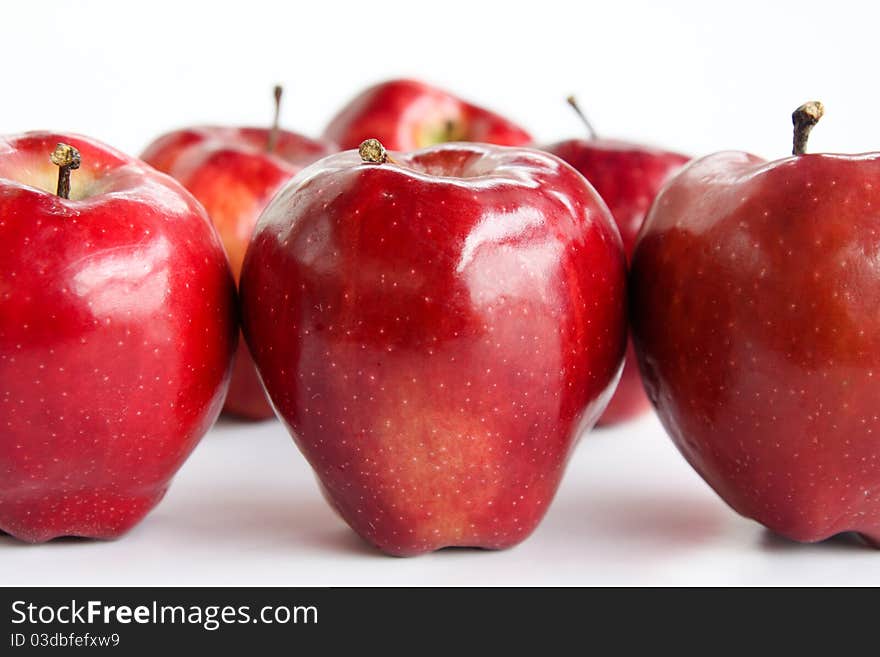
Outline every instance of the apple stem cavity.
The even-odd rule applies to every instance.
[[[396,165],[395,160],[388,155],[387,151],[383,145],[378,139],[370,138],[365,140],[359,145],[358,152],[363,162],[377,164],[383,164],[389,162]]]
[[[593,126],[585,114],[580,107],[574,95],[572,95],[567,97],[566,102],[570,105],[581,120],[587,130],[589,139],[594,141],[597,137],[597,134]]]
[[[824,115],[824,107],[822,103],[818,101],[810,101],[797,108],[792,114],[792,120],[794,129],[792,155],[802,155],[806,153],[806,148],[809,135],[812,129]]]
[[[69,199],[70,191],[70,175],[71,171],[80,167],[81,161],[81,157],[79,151],[75,148],[65,143],[58,143],[50,158],[53,164],[59,167],[58,179],[56,193],[60,198]]]
[[[267,138],[266,150],[270,153],[274,152],[277,145],[279,128],[281,99],[283,95],[283,87],[276,84],[273,90],[274,104],[274,116],[272,125]]]

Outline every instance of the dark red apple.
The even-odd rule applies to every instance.
[[[535,528],[553,498],[576,437],[594,423],[611,397],[626,346],[625,259],[619,235],[604,204],[582,176],[554,156],[539,151],[474,144],[444,145],[386,159],[380,143],[370,139],[360,149],[328,157],[304,171],[270,202],[259,223],[245,259],[241,282],[244,331],[269,395],[342,517],[363,537],[391,555],[414,555],[447,546],[508,547],[521,541]]]
[[[690,160],[687,156],[641,144],[598,137],[574,100],[571,96],[568,101],[582,119],[588,131],[588,139],[570,139],[547,146],[545,150],[558,156],[570,164],[588,179],[609,207],[621,234],[627,257],[631,257],[638,232],[656,195],[665,182]],[[644,391],[633,348],[630,342],[622,377],[614,395],[598,425],[609,425],[629,420],[645,412],[650,406]]]
[[[61,536],[116,538],[137,523],[162,498],[174,474],[220,412],[236,338],[235,288],[220,241],[199,203],[176,182],[142,163],[86,137],[38,132],[0,139],[0,299],[0,529],[25,541],[38,542]]]
[[[855,531],[876,542],[880,540],[880,230],[880,152],[857,155],[803,154],[806,133],[821,113],[821,104],[809,103],[794,113],[797,132],[794,156],[771,162],[743,152],[718,153],[696,161],[670,182],[656,200],[634,251],[631,275],[633,336],[648,393],[676,446],[700,474],[736,511],[798,541],[817,541],[844,531]]]
[[[277,128],[277,110],[281,89],[276,87],[276,125],[271,128],[241,128],[210,126],[188,128],[166,134],[149,145],[141,156],[145,161],[180,181],[204,206],[221,236],[234,276],[238,280],[245,251],[258,216],[277,190],[304,166],[336,150],[330,144]],[[223,412],[243,418],[257,420],[274,416],[259,380],[246,345],[242,340],[236,354],[232,377]]]
[[[324,137],[345,149],[354,149],[366,138],[376,138],[389,149],[409,151],[445,142],[459,141],[480,142],[511,146],[529,145],[533,140],[526,131],[508,120],[492,112],[462,100],[445,91],[418,81],[402,79],[384,82],[368,88],[346,105],[332,120],[325,130]]]

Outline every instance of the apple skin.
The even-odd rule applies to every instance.
[[[632,330],[647,392],[669,434],[687,460],[733,509],[796,541],[815,542],[845,531],[856,531],[875,544],[880,538],[880,298],[880,153],[854,156],[807,154],[768,163],[747,153],[729,152],[706,157],[688,166],[659,194],[636,245],[631,268]]]
[[[302,171],[270,204],[260,220],[245,259],[241,281],[244,332],[270,398],[339,513],[357,533],[386,553],[406,557],[453,545],[500,549],[519,543],[535,529],[555,493],[575,439],[598,419],[616,385],[626,345],[625,259],[620,238],[605,205],[583,177],[556,157],[534,150],[475,144],[451,144],[393,156],[396,163],[368,164],[352,151],[331,156]]]
[[[336,150],[335,146],[288,131],[278,130],[276,147],[271,153],[267,151],[270,130],[261,128],[239,128],[216,126],[202,126],[175,131],[162,136],[149,145],[141,156],[145,161],[180,181],[204,206],[218,231],[228,256],[234,277],[238,280],[245,251],[260,213],[278,189],[306,165]],[[232,377],[223,412],[247,420],[261,420],[273,417],[274,413],[266,397],[247,348],[242,339],[235,357]]]
[[[592,139],[570,139],[550,145],[544,149],[566,161],[587,178],[607,204],[621,234],[627,258],[631,258],[638,233],[656,195],[665,183],[691,159],[681,154],[644,145],[614,139],[596,138]],[[631,420],[647,411],[650,407],[639,373],[634,350],[630,341],[620,382],[610,403],[598,422],[598,426],[607,426]]]
[[[26,542],[42,542],[62,535],[114,539],[135,525],[163,497],[172,477],[220,412],[237,335],[234,283],[219,239],[199,203],[174,180],[140,162],[86,137],[38,132],[0,139],[0,258],[5,270],[0,285],[0,529]],[[54,195],[58,170],[48,159],[58,141],[70,144],[81,152],[82,167],[71,174],[71,200]]]
[[[415,80],[401,79],[384,82],[368,88],[347,104],[331,121],[325,130],[324,137],[345,149],[355,149],[364,139],[377,138],[388,150],[411,151],[440,143],[458,141],[480,142],[510,146],[520,146],[531,144],[533,140],[529,133],[505,118],[485,109],[464,101],[445,91]]]

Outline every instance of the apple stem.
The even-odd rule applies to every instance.
[[[367,163],[382,164],[389,162],[393,164],[398,164],[388,153],[382,143],[378,139],[370,138],[365,140],[359,145],[358,152],[363,162]]]
[[[274,116],[272,125],[268,136],[266,148],[267,152],[272,153],[275,149],[277,144],[278,138],[280,115],[280,109],[283,92],[283,87],[280,85],[275,85],[273,90],[274,104]]]
[[[822,103],[818,101],[810,101],[802,105],[795,110],[792,115],[792,120],[794,128],[792,155],[802,155],[806,153],[806,148],[809,135],[812,129],[822,117],[824,113],[824,107]]]
[[[57,196],[65,199],[69,199],[70,189],[70,178],[71,170],[78,169],[81,163],[81,157],[79,151],[75,148],[65,143],[58,143],[50,158],[53,164],[59,167],[58,179],[56,192]]]
[[[452,139],[455,133],[455,122],[452,120],[447,120],[445,123],[445,132],[444,141],[449,143]]]
[[[566,101],[574,110],[586,128],[588,133],[589,139],[593,140],[597,138],[597,134],[590,121],[580,107],[575,97],[572,95],[567,97]]]

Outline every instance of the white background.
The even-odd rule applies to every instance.
[[[540,141],[581,135],[581,127],[563,99],[575,92],[601,134],[649,141],[695,154],[730,148],[750,150],[769,158],[784,155],[790,148],[790,111],[808,99],[824,100],[828,113],[811,138],[813,150],[862,151],[880,148],[877,24],[880,15],[876,2],[743,0],[723,3],[667,0],[660,2],[530,0],[420,2],[416,1],[294,2],[237,1],[57,2],[22,0],[2,3],[0,51],[4,62],[0,127],[5,133],[42,128],[80,131],[135,154],[163,131],[195,122],[267,124],[271,118],[271,86],[279,81],[287,87],[284,126],[316,135],[342,103],[368,83],[399,75],[418,76],[507,114],[531,129]]]
[[[277,81],[287,86],[284,126],[317,135],[337,107],[366,84],[399,74],[424,78],[511,116],[544,141],[580,135],[580,126],[562,99],[574,91],[601,134],[647,141],[695,154],[728,148],[746,149],[773,159],[790,149],[790,110],[807,99],[824,100],[827,115],[811,137],[811,150],[857,152],[880,149],[880,85],[877,81],[876,2],[554,2],[323,2],[177,2],[8,2],[0,9],[2,73],[1,132],[48,128],[86,133],[134,154],[163,131],[195,122],[266,124],[271,118],[270,91]],[[208,435],[181,472],[165,501],[134,532],[114,543],[65,540],[34,547],[0,537],[0,584],[845,584],[880,584],[880,555],[845,538],[810,547],[791,544],[736,516],[705,486],[677,454],[653,416],[627,427],[594,433],[579,446],[557,500],[533,538],[504,554],[454,549],[407,560],[382,557],[358,540],[323,503],[306,465],[278,422],[250,425],[223,422]]]

